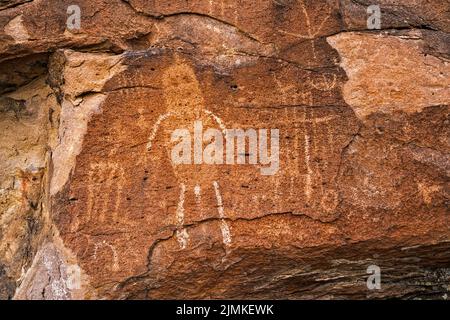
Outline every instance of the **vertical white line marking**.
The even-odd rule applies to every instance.
[[[180,185],[180,196],[176,212],[177,223],[177,227],[176,236],[179,243],[181,249],[185,249],[187,245],[189,238],[189,236],[186,230],[183,226],[184,226],[184,203],[185,199],[186,187],[182,182]]]
[[[225,218],[224,213],[224,209],[222,199],[219,188],[219,184],[215,181],[213,183],[215,191],[217,201],[219,217],[221,218],[221,226],[220,226],[223,238],[223,243],[228,247],[231,243],[231,233],[228,225],[224,218]]]
[[[196,199],[196,204],[199,205],[200,205],[201,201],[201,189],[200,185],[196,185],[194,188],[194,192]]]
[[[313,173],[310,164],[310,144],[309,140],[310,138],[306,132],[305,130],[305,136],[304,134],[305,142],[305,159],[307,171],[305,187],[305,192],[307,199],[307,201],[309,201],[311,197],[312,187],[312,180],[311,182],[312,174]]]

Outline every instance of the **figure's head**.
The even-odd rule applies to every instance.
[[[175,63],[165,71],[163,77],[164,95],[166,102],[168,112],[189,117],[192,116],[198,119],[204,107],[204,102],[197,78],[191,66],[185,61],[176,56]]]

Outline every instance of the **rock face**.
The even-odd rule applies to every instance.
[[[447,298],[450,288],[450,217],[449,208],[450,142],[449,108],[450,102],[450,4],[445,1],[379,1],[382,29],[368,30],[370,1],[332,0],[197,1],[79,0],[74,8],[72,1],[1,1],[0,6],[0,195],[0,299],[162,299],[253,298],[288,299]],[[382,288],[367,288],[370,266],[380,267]]]

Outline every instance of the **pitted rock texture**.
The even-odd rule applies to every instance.
[[[450,162],[449,3],[444,1],[380,1],[382,30],[367,30],[369,1],[335,0],[187,1],[102,0],[80,1],[80,29],[67,29],[68,8],[74,1],[0,1],[0,126],[4,132],[0,139],[0,299],[202,299],[213,298],[298,299],[447,298],[450,290],[450,257],[449,172]],[[196,146],[207,147],[213,141],[226,147],[230,129],[255,130],[257,141],[267,129],[268,155],[276,153],[273,128],[279,131],[279,161],[249,164],[256,152],[235,150],[244,164],[227,163],[228,150],[212,164],[195,162]],[[193,155],[191,165],[173,162],[174,131],[182,129]],[[368,266],[381,267],[381,290],[367,289]],[[199,141],[197,133],[220,132],[213,140]]]

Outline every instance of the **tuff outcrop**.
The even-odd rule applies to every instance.
[[[448,181],[450,169],[449,113],[450,93],[449,3],[444,1],[377,1],[381,9],[381,30],[367,29],[369,1],[337,0],[192,1],[94,0],[86,1],[0,0],[0,265],[0,299],[88,299],[253,298],[288,299],[447,298],[450,288],[450,226]],[[233,161],[228,161],[227,135],[228,130],[254,130],[258,139],[267,132],[268,156],[279,150],[278,160],[263,162],[260,143],[255,149],[237,150]],[[191,138],[192,164],[173,163],[174,133],[181,129]],[[373,264],[381,269],[381,290],[367,289],[367,268]],[[73,5],[80,7],[80,28],[68,27],[74,13]],[[203,150],[226,150],[208,164]],[[214,149],[204,149],[213,141],[218,142]],[[202,148],[200,158],[195,155],[197,145]],[[208,131],[220,136],[205,138]]]

